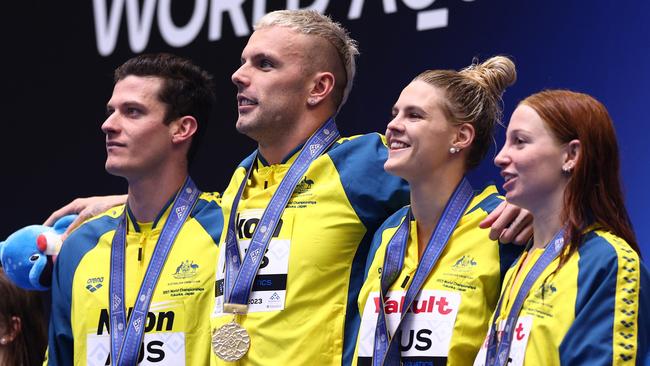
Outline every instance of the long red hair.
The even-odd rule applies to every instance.
[[[546,90],[527,97],[521,103],[534,109],[544,121],[559,142],[566,143],[577,138],[581,144],[580,155],[572,172],[564,194],[564,205],[561,219],[568,224],[565,239],[570,248],[561,259],[562,264],[576,250],[582,241],[585,228],[594,223],[623,239],[640,255],[638,244],[624,202],[620,178],[620,167],[618,146],[612,120],[604,105],[589,95],[565,90]]]

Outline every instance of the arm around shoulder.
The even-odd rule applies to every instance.
[[[55,211],[48,217],[44,223],[44,225],[51,226],[60,218],[70,214],[78,214],[78,216],[69,226],[64,235],[68,235],[85,221],[94,216],[96,216],[105,211],[113,207],[126,203],[127,195],[113,195],[109,196],[99,196],[83,198],[77,198],[61,208]]]

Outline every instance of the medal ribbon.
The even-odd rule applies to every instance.
[[[224,312],[245,312],[248,302],[252,285],[267,248],[281,216],[297,184],[312,162],[327,150],[340,136],[332,117],[311,136],[286,174],[270,201],[255,229],[248,249],[242,262],[236,235],[236,214],[238,205],[254,165],[257,157],[253,161],[247,172],[232,203],[226,239],[226,261],[224,288]]]
[[[401,356],[399,348],[399,340],[393,341],[399,332],[404,319],[417,295],[437,262],[452,234],[454,229],[463,215],[474,195],[472,188],[467,179],[463,178],[448,201],[422,256],[419,264],[404,298],[404,304],[402,313],[394,334],[391,338],[386,320],[385,307],[386,294],[391,286],[398,277],[402,269],[409,235],[412,213],[410,207],[406,217],[388,243],[386,249],[380,287],[381,310],[378,315],[375,337],[373,356],[373,366],[399,366],[401,362]]]
[[[173,204],[168,218],[165,223],[155,247],[132,311],[127,322],[127,317],[125,309],[125,264],[126,242],[127,212],[126,206],[117,228],[112,242],[111,257],[110,287],[109,295],[110,306],[111,364],[120,366],[136,364],[144,332],[145,323],[153,292],[157,283],[162,269],[176,237],[198,199],[200,192],[190,177],[188,177],[178,194]]]
[[[485,365],[497,365],[502,366],[507,364],[513,336],[517,320],[523,304],[531,289],[535,281],[540,277],[542,273],[560,253],[564,246],[564,229],[561,229],[554,237],[546,247],[543,253],[533,266],[525,278],[516,296],[511,309],[506,320],[505,326],[499,343],[497,335],[497,320],[499,317],[503,300],[506,295],[506,291],[504,290],[498,302],[491,326],[488,342]]]

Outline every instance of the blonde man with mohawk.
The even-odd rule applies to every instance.
[[[318,13],[314,11],[298,11],[285,10],[270,13],[263,17],[255,26],[255,31],[266,27],[281,26],[289,28],[299,33],[320,37],[320,42],[327,41],[333,48],[326,45],[321,45],[326,57],[322,59],[315,59],[311,62],[319,62],[322,68],[325,61],[333,71],[336,79],[345,82],[339,82],[335,87],[333,99],[340,108],[346,101],[352,88],[353,81],[356,71],[356,58],[359,54],[357,43],[339,23],[332,21],[330,17]],[[313,47],[319,47],[318,41],[316,38]]]
[[[214,360],[218,366],[239,359],[243,365],[348,365],[352,354],[359,320],[354,304],[361,285],[370,240],[375,230],[388,215],[407,203],[408,193],[402,180],[384,173],[382,166],[387,156],[385,141],[379,133],[340,139],[333,118],[349,94],[355,70],[354,58],[358,55],[356,44],[342,27],[328,17],[312,11],[276,11],[261,18],[241,55],[241,66],[231,77],[237,88],[238,113],[237,130],[258,142],[258,149],[237,168],[223,197],[224,229],[220,243],[220,259],[217,268],[217,297],[212,319]],[[232,257],[244,258],[233,266]]]

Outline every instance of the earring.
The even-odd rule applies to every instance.
[[[562,169],[563,173],[568,174],[570,174],[572,172],[573,166],[570,164],[566,166],[563,166]]]
[[[461,150],[458,148],[453,146],[449,148],[449,152],[452,154],[455,154],[459,152]]]
[[[314,106],[316,103],[315,99],[313,98],[309,98],[307,102],[310,106]]]
[[[5,337],[1,337],[3,338],[0,338],[0,345],[6,345],[7,343],[7,339]]]

